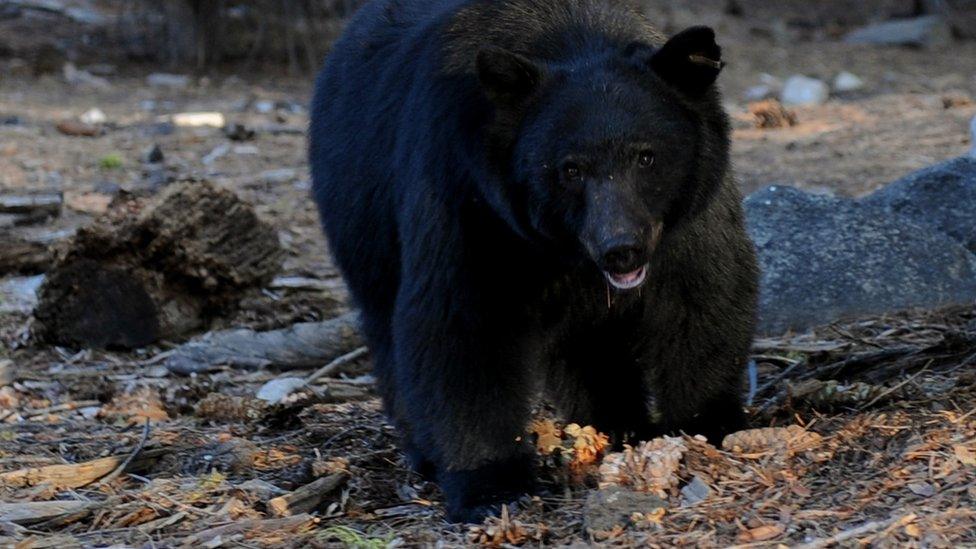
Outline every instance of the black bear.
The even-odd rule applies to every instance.
[[[474,521],[533,488],[532,458],[524,432],[534,400],[545,390],[568,418],[612,434],[617,441],[679,431],[704,434],[714,441],[745,424],[739,391],[754,328],[758,271],[729,164],[729,124],[714,83],[724,63],[711,28],[691,27],[665,42],[633,3],[625,0],[373,0],[361,8],[331,52],[318,79],[311,112],[310,155],[314,193],[332,253],[359,307],[387,414],[402,433],[404,449],[414,468],[441,484],[452,521]],[[661,421],[650,421],[655,406]]]

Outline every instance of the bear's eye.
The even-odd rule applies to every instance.
[[[655,159],[653,153],[650,151],[641,151],[638,156],[638,165],[642,168],[647,168],[651,167],[654,163]]]
[[[581,172],[580,168],[576,163],[572,162],[565,162],[562,166],[562,172],[565,179],[571,181],[575,181],[581,178]]]

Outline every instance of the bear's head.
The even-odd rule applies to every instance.
[[[484,194],[520,232],[565,255],[592,261],[604,272],[610,284],[622,291],[638,287],[645,281],[651,257],[663,239],[704,208],[725,176],[728,163],[728,122],[714,84],[723,64],[711,29],[695,26],[675,36],[659,48],[638,42],[561,62],[534,60],[501,48],[489,47],[478,52],[477,69],[480,82],[495,111],[489,130],[488,159],[500,176]]]

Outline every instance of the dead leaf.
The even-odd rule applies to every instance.
[[[533,421],[528,431],[536,436],[536,447],[538,452],[543,455],[550,455],[556,450],[562,447],[562,432],[553,421],[546,419]]]
[[[781,535],[785,530],[784,526],[777,524],[771,525],[764,525],[740,532],[737,540],[744,543],[751,542],[767,541],[775,538]]]
[[[976,466],[976,452],[961,444],[953,447],[955,457],[961,464],[969,466]]]

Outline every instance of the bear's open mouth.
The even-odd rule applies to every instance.
[[[622,290],[628,290],[636,288],[642,285],[646,279],[649,264],[645,264],[638,269],[628,273],[612,273],[604,271],[605,276],[611,285],[616,288]]]

